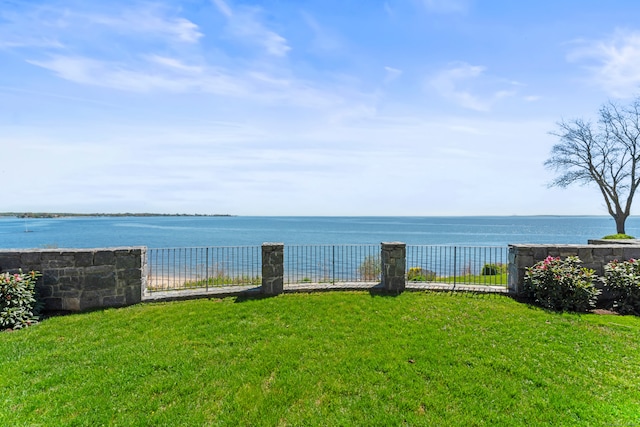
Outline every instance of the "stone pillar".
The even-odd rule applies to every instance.
[[[533,257],[525,259],[527,260],[522,259],[525,255],[523,250],[513,245],[509,245],[508,254],[508,288],[509,294],[516,295],[520,295],[523,291],[523,280],[526,267],[533,265]],[[522,266],[518,265],[522,263]]]
[[[283,292],[284,272],[284,243],[263,243],[262,248],[262,284],[261,293],[267,295],[277,295]]]
[[[391,242],[389,243],[381,243],[381,251],[382,275],[381,280],[384,290],[398,293],[404,291],[406,286],[406,244],[398,242]]]

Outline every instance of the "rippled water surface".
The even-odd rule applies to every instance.
[[[491,217],[191,217],[177,216],[173,217],[77,217],[32,219],[0,218],[0,248],[40,248],[45,247],[72,248],[105,247],[139,245],[155,248],[164,247],[230,246],[259,245],[264,242],[283,242],[287,244],[377,244],[384,241],[400,241],[408,244],[477,246],[494,245],[502,246],[513,243],[585,243],[589,239],[615,233],[615,224],[610,217],[579,216]],[[627,234],[640,235],[640,217],[630,217],[627,222]]]

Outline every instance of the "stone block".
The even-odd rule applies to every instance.
[[[134,253],[126,252],[118,253],[116,257],[115,264],[116,269],[120,270],[121,269],[127,269],[140,268],[141,263],[140,261],[140,257]]]
[[[578,256],[585,264],[589,263],[593,263],[594,259],[593,252],[590,248],[588,248],[583,247],[578,249]]]
[[[5,272],[10,270],[14,270],[22,267],[21,258],[19,253],[4,253],[0,255],[0,272]]]
[[[45,310],[63,310],[63,299],[60,297],[48,297],[43,299],[44,307]]]
[[[127,302],[124,296],[108,296],[110,297],[105,297],[103,298],[101,306],[104,307],[121,307],[127,305]]]
[[[94,252],[93,260],[93,264],[96,266],[109,265],[114,266],[116,261],[116,257],[114,251],[102,250]]]
[[[536,262],[540,260],[544,260],[548,255],[548,249],[545,247],[535,247],[530,251],[525,251],[529,252],[530,256],[531,254],[535,260],[538,260]],[[523,256],[527,255],[523,250],[523,253],[519,254],[519,255]]]
[[[610,256],[613,254],[613,250],[611,247],[607,246],[593,246],[592,249],[591,248],[594,257],[604,259],[604,257]]]
[[[87,267],[82,269],[84,276],[97,276],[106,275],[114,273],[114,269],[113,265],[99,265],[97,266],[93,266]]]
[[[93,260],[94,256],[93,252],[79,252],[75,254],[75,266],[78,267],[88,267],[93,265]]]
[[[88,291],[84,290],[78,299],[79,306],[78,310],[84,310],[88,309],[101,307],[102,305],[103,296],[99,293],[94,291]]]
[[[41,254],[38,252],[26,252],[21,254],[21,262],[23,265],[32,266],[39,266],[41,263]]]
[[[115,288],[116,284],[114,272],[108,272],[110,273],[97,275],[98,274],[93,274],[85,276],[84,285],[84,289],[94,291],[100,289],[110,289]]]
[[[127,288],[125,288],[125,297],[126,303],[127,305],[140,303],[142,299],[142,290],[140,285],[136,285],[138,286],[131,286]]]
[[[81,309],[81,302],[80,298],[74,297],[70,298],[62,298],[62,310],[76,311],[80,311]]]
[[[58,285],[57,287],[57,291],[62,292],[76,293],[78,294],[81,292],[82,288],[81,284],[77,283],[70,283],[66,281],[61,281]]]
[[[117,278],[125,283],[140,282],[142,275],[142,271],[138,268],[130,268],[125,270],[117,272]]]
[[[54,269],[63,269],[68,266],[73,265],[74,261],[73,259],[55,258],[57,259],[48,259],[42,261],[42,268],[51,270]]]
[[[640,259],[640,247],[625,247],[623,250],[623,260],[628,261],[626,260],[633,259]]]
[[[42,281],[43,285],[50,286],[56,285],[58,282],[58,277],[50,272],[42,272],[42,276],[39,281]]]
[[[520,268],[530,267],[534,265],[536,261],[533,256],[519,256],[521,257],[517,257],[516,262],[517,267]]]

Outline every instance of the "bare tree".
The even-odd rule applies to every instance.
[[[603,195],[608,211],[615,221],[617,233],[625,235],[625,222],[630,214],[634,195],[640,184],[640,98],[636,98],[629,106],[620,106],[611,102],[602,106],[599,112],[599,118],[596,124],[580,119],[558,122],[558,131],[550,132],[561,140],[553,146],[550,157],[544,165],[560,173],[549,186],[566,187],[571,184],[578,183],[583,185],[595,183]]]

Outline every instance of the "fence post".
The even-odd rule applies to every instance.
[[[381,280],[384,290],[398,293],[404,291],[406,286],[406,243],[394,242],[384,243],[381,243],[381,261],[382,275]]]
[[[283,292],[284,274],[284,243],[262,243],[262,282],[261,293],[268,295],[277,295]]]

